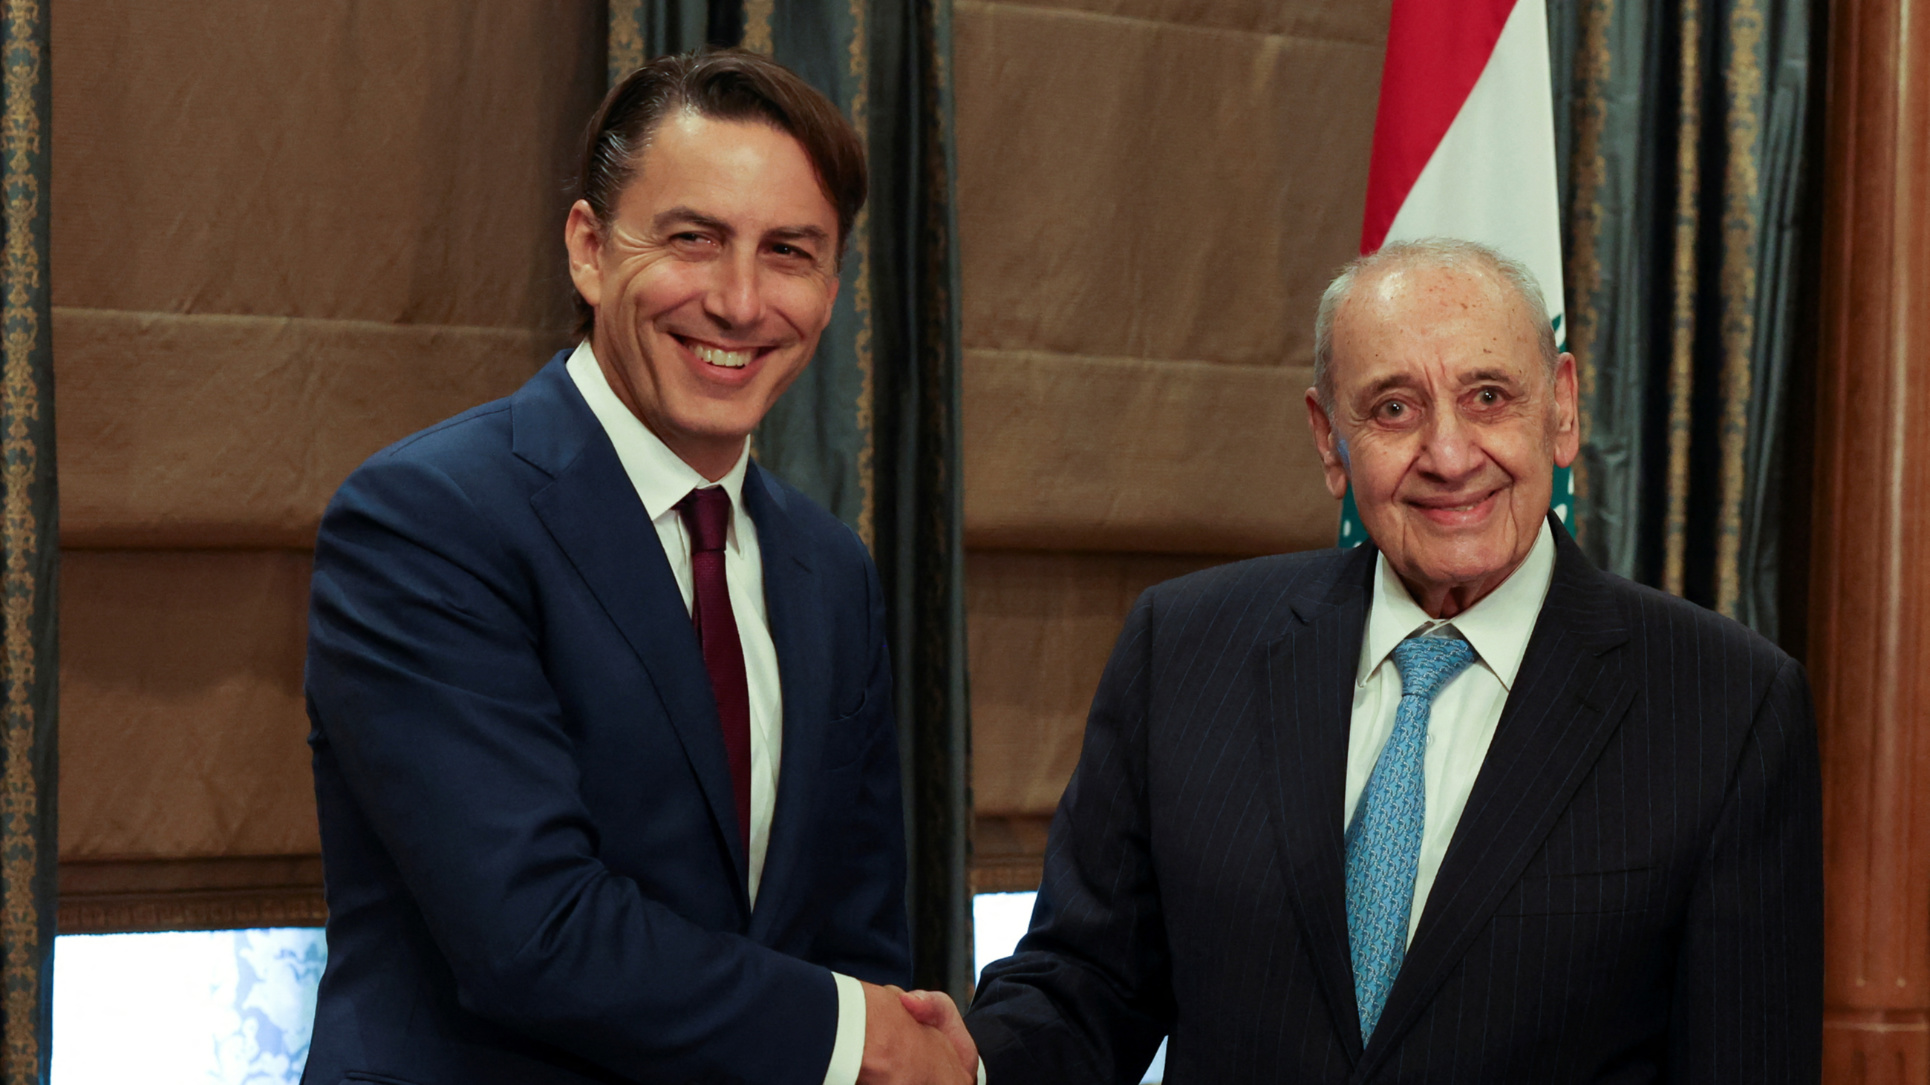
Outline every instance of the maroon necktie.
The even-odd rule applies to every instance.
[[[692,615],[716,704],[732,779],[739,830],[748,859],[750,828],[750,722],[746,668],[725,574],[724,551],[731,512],[730,496],[722,487],[695,489],[676,506],[691,537],[694,598]]]

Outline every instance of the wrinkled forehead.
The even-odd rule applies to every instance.
[[[1478,267],[1398,266],[1377,270],[1356,284],[1337,312],[1334,327],[1333,370],[1337,390],[1382,382],[1404,375],[1429,384],[1444,380],[1454,383],[1502,374],[1529,383],[1545,378],[1538,333],[1527,305],[1501,277]]]

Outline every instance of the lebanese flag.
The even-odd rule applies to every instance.
[[[1368,182],[1361,251],[1368,254],[1390,241],[1441,236],[1481,242],[1524,264],[1539,282],[1561,349],[1566,343],[1551,73],[1545,0],[1393,0]],[[1572,503],[1572,483],[1567,470],[1557,470],[1553,506],[1566,523]],[[1343,542],[1359,542],[1359,536],[1343,529]]]

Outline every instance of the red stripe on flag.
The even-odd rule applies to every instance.
[[[1361,253],[1379,249],[1399,209],[1484,70],[1517,0],[1393,0],[1371,159]]]

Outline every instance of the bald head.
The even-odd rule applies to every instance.
[[[1477,242],[1446,238],[1393,242],[1346,265],[1323,293],[1315,318],[1314,387],[1322,405],[1331,413],[1334,404],[1333,389],[1334,334],[1338,313],[1357,290],[1403,272],[1435,269],[1471,273],[1490,281],[1498,290],[1497,300],[1514,308],[1530,328],[1551,376],[1560,358],[1543,294],[1527,267]]]

